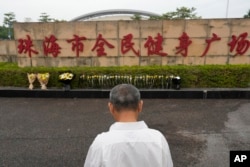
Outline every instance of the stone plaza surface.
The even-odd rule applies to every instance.
[[[103,131],[107,131],[109,127],[113,122],[107,108],[108,98],[32,98],[0,97],[0,167],[63,167],[77,167],[83,166],[86,154],[91,143],[96,135]],[[144,100],[144,108],[139,120],[145,120],[150,127],[160,130],[166,137],[169,143],[175,167],[229,167],[229,154],[230,150],[250,150],[250,103],[249,99],[166,99],[148,98]]]

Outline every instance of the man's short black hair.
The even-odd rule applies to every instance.
[[[123,109],[129,109],[136,110],[138,107],[139,102],[141,97],[140,98],[140,93],[138,89],[134,86],[130,84],[121,84],[119,85],[118,85],[113,88],[112,89],[110,93],[110,101],[113,105],[114,107],[117,111],[121,111]]]

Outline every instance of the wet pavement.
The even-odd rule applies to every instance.
[[[104,98],[95,99],[69,98],[9,98],[1,97],[0,102],[0,167],[78,167],[83,166],[84,160],[89,147],[95,136],[102,131],[107,131],[113,121],[107,110],[107,105],[108,99]],[[250,150],[250,100],[246,99],[144,99],[144,108],[142,113],[140,119],[145,121],[150,127],[160,130],[166,137],[169,143],[175,167],[229,167],[229,150]]]

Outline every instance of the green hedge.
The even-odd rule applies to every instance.
[[[137,76],[154,75],[158,76],[161,75],[168,76],[173,75],[181,77],[181,87],[184,88],[245,88],[250,86],[250,65],[218,65],[186,66],[182,65],[178,66],[152,66],[114,67],[75,67],[71,68],[39,67],[27,67],[23,68],[19,67],[15,64],[7,63],[0,63],[0,86],[23,87],[28,87],[29,83],[28,84],[27,73],[39,73],[50,72],[50,80],[49,78],[48,88],[61,88],[63,84],[58,81],[58,77],[60,73],[69,71],[73,72],[76,76],[72,82],[72,88],[83,88],[90,87],[83,84],[79,85],[79,77],[83,74],[88,76],[95,75],[128,75]],[[37,79],[34,84],[36,88],[40,86]]]

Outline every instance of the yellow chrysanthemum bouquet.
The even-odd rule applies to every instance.
[[[33,73],[27,73],[27,75],[29,83],[29,89],[31,89],[31,91],[34,87],[34,85],[33,84],[37,77],[37,74]]]
[[[65,73],[61,73],[59,76],[59,81],[63,83],[64,85],[64,90],[70,90],[71,87],[70,86],[71,81],[74,79],[75,75],[73,73],[69,72],[63,72]]]
[[[42,89],[44,90],[47,89],[47,85],[49,80],[50,74],[48,73],[38,73],[37,76],[37,78],[41,86],[41,90]]]

